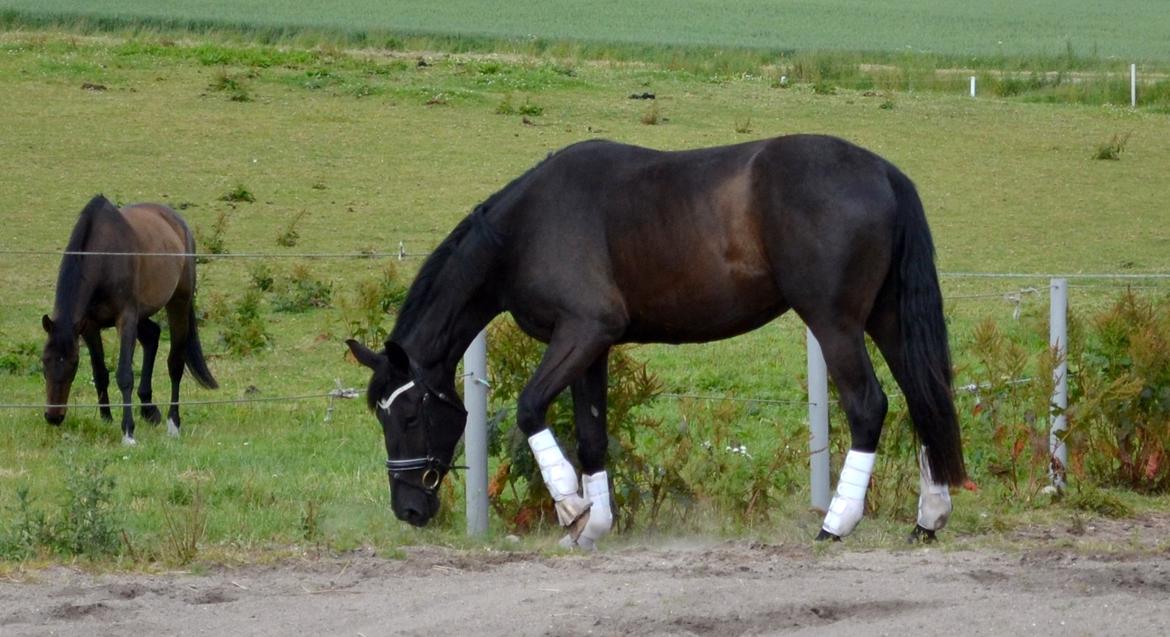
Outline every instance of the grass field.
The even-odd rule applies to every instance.
[[[444,54],[406,55],[261,47],[147,37],[127,39],[26,32],[0,38],[0,109],[11,124],[0,138],[1,275],[7,297],[0,311],[0,350],[17,365],[3,374],[1,403],[40,403],[44,393],[35,365],[41,339],[39,316],[50,311],[58,255],[18,253],[61,250],[81,206],[97,191],[121,202],[162,200],[180,208],[199,234],[207,236],[221,213],[228,221],[222,237],[228,253],[274,253],[266,262],[277,278],[288,278],[297,264],[334,290],[331,307],[298,313],[276,312],[269,296],[261,307],[273,343],[254,357],[231,356],[220,339],[228,317],[251,286],[258,260],[221,258],[199,266],[204,343],[222,388],[214,393],[186,384],[185,399],[300,396],[343,386],[364,388],[366,373],[344,358],[345,304],[357,283],[377,276],[387,259],[298,259],[297,253],[428,250],[472,207],[552,149],[596,136],[662,148],[698,147],[794,132],[828,132],[867,146],[894,161],[919,183],[944,271],[1165,273],[1170,270],[1170,211],[1165,204],[1164,176],[1170,171],[1170,118],[1150,111],[879,91],[821,93],[807,83],[778,89],[768,77],[712,78],[653,66]],[[93,410],[73,409],[62,429],[48,427],[34,408],[0,411],[0,510],[12,512],[17,488],[27,485],[35,502],[57,502],[71,468],[102,460],[119,485],[113,496],[134,550],[144,559],[168,558],[168,517],[206,501],[204,553],[224,560],[369,543],[390,548],[407,541],[459,542],[458,523],[423,533],[401,527],[387,512],[380,437],[360,401],[338,402],[327,424],[325,398],[302,402],[187,407],[181,441],[141,422],[140,447],[123,450],[115,425],[102,423]],[[719,345],[637,349],[670,391],[801,399],[803,327],[788,316],[752,335]],[[988,315],[1043,348],[1044,296],[1025,296],[1023,320],[1012,322],[1012,305],[992,296],[1046,281],[944,278],[956,347],[969,345],[974,322]],[[985,532],[1028,507],[991,491],[959,495],[954,528],[959,533]],[[751,440],[769,439],[769,426],[799,441],[802,407],[752,407],[739,425]],[[796,537],[811,534],[820,517],[804,510],[807,493],[796,484],[773,522],[749,532]],[[880,519],[862,528],[860,541],[886,542],[903,523]],[[1075,289],[1073,307],[1098,307],[1119,287]],[[1093,160],[1098,147],[1119,136],[1128,139],[1118,161]],[[93,403],[85,369],[75,385],[74,401]],[[242,187],[255,195],[255,203],[228,203],[221,198]],[[281,247],[276,238],[292,223],[300,237],[295,246]],[[393,262],[409,278],[418,260]],[[657,94],[653,102],[627,99],[643,91]],[[642,123],[651,108],[658,113],[658,125]],[[654,407],[670,418],[670,403]]]
[[[351,0],[320,5],[311,3],[206,0],[153,2],[141,0],[89,0],[81,3],[58,0],[3,0],[0,7],[39,16],[83,16],[104,19],[146,19],[162,23],[271,29],[290,28],[322,28],[351,33],[428,34],[623,43],[640,45],[695,45],[787,51],[834,50],[881,52],[929,52],[973,57],[1034,55],[1063,56],[1069,49],[1085,56],[1164,62],[1170,60],[1170,45],[1164,37],[1170,23],[1165,7],[1154,1],[1124,0],[1106,5],[1086,1],[986,2],[877,0],[860,5],[842,0],[779,3],[751,0],[729,4],[704,0],[686,0],[665,5],[647,0],[578,2],[562,0],[535,3],[455,1],[439,3]]]

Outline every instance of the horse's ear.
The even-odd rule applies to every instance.
[[[363,344],[354,339],[347,339],[346,343],[356,360],[361,364],[373,370],[377,370],[380,366],[384,364],[384,357],[380,354],[370,349]]]
[[[52,319],[47,315],[42,315],[42,326],[44,330],[47,334],[51,334],[54,326]]]
[[[393,342],[387,342],[386,347],[386,353],[392,367],[404,373],[409,373],[410,369],[410,364],[409,357],[403,349],[397,344]]]

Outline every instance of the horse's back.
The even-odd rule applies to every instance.
[[[192,242],[185,223],[173,210],[160,204],[142,203],[125,206],[120,211],[132,230],[137,251],[134,286],[139,303],[152,312],[162,308],[177,295],[190,296],[194,288],[193,258],[191,254]]]
[[[573,290],[573,298],[543,300],[572,306],[611,307],[628,322],[624,340],[703,341],[738,334],[768,322],[811,288],[801,280],[821,283],[820,293],[830,292],[846,275],[881,281],[888,265],[894,205],[887,175],[889,164],[873,153],[834,137],[795,135],[714,148],[683,151],[660,151],[605,141],[582,142],[555,153],[539,167],[516,199],[523,227],[510,232],[524,238],[521,258],[530,264],[522,269],[549,282],[544,291]],[[572,264],[571,268],[547,267],[556,262]]]

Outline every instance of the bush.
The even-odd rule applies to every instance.
[[[1070,462],[1074,469],[1095,480],[1148,493],[1166,493],[1170,488],[1170,459],[1166,456],[1170,443],[1170,342],[1170,301],[1164,299],[1156,303],[1142,299],[1127,290],[1114,305],[1091,321],[1081,358],[1077,363],[1077,396],[1070,412]]]
[[[31,341],[16,343],[0,355],[0,372],[15,375],[33,375],[40,374],[42,370],[40,359],[41,347],[38,343]]]
[[[207,254],[222,254],[226,253],[224,237],[228,223],[228,217],[226,212],[220,212],[212,226],[212,232],[208,235],[198,235],[198,241],[203,252]],[[209,260],[203,257],[200,257],[196,260],[201,263],[205,263]]]
[[[79,464],[73,455],[65,455],[64,462],[66,471],[65,484],[66,498],[52,517],[36,508],[27,486],[17,489],[17,503],[0,524],[0,557],[11,559],[24,559],[45,551],[65,556],[83,556],[91,559],[118,554],[121,544],[121,538],[125,532],[121,529],[111,505],[115,484],[114,478],[104,473],[109,461],[99,459]]]
[[[313,277],[309,269],[302,264],[297,264],[293,269],[289,276],[275,281],[272,287],[273,298],[272,302],[274,310],[280,312],[303,312],[311,309],[329,307],[332,296],[332,285]]]
[[[678,421],[653,416],[648,408],[662,391],[661,381],[633,356],[631,346],[611,348],[609,359],[608,420],[609,441],[607,471],[611,477],[616,531],[625,531],[639,525],[657,527],[668,519],[673,524],[683,524],[698,506],[714,509],[733,522],[748,523],[766,518],[781,493],[802,482],[797,474],[805,467],[804,433],[797,429],[790,440],[780,435],[761,443],[748,443],[748,434],[758,428],[744,404],[728,401],[680,400]],[[499,458],[498,468],[489,485],[489,503],[514,532],[557,523],[552,504],[524,434],[515,426],[514,407],[516,399],[543,354],[545,345],[525,336],[511,319],[495,322],[490,329],[489,374],[492,380],[492,417],[489,423],[489,454]],[[577,455],[570,392],[566,391],[551,406],[546,420],[568,458],[575,461]]]
[[[260,293],[254,289],[246,292],[232,311],[224,318],[221,337],[227,350],[236,356],[248,356],[268,347],[273,341],[273,337],[267,330],[262,314]]]
[[[352,296],[342,299],[341,304],[343,320],[347,334],[371,347],[380,347],[389,333],[384,326],[390,314],[394,313],[404,300],[409,288],[400,281],[395,263],[391,261],[386,264],[377,278],[359,282]]]

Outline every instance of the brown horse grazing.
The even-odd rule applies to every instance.
[[[167,431],[178,436],[180,421],[178,406],[179,388],[185,364],[203,387],[218,387],[205,362],[198,337],[193,303],[196,283],[193,236],[183,219],[171,209],[158,204],[135,204],[120,210],[99,194],[86,205],[72,232],[58,276],[53,318],[43,316],[42,323],[48,338],[42,357],[48,405],[43,417],[54,426],[63,422],[71,386],[79,364],[79,337],[84,339],[89,351],[102,418],[112,420],[108,395],[109,375],[104,359],[100,329],[116,326],[120,342],[116,379],[123,398],[122,427],[124,444],[135,444],[131,400],[135,340],[142,342],[144,357],[139,390],[142,416],[154,424],[161,421],[161,412],[152,402],[151,379],[161,331],[159,325],[148,317],[166,307],[171,340],[168,368],[172,384]]]
[[[919,458],[921,481],[917,535],[930,539],[952,511],[948,486],[963,483],[965,471],[951,387],[952,369],[931,238],[920,199],[912,182],[892,164],[868,151],[832,136],[796,135],[715,148],[666,152],[603,141],[582,142],[555,153],[490,197],[460,223],[423,264],[383,350],[375,352],[352,340],[348,345],[358,361],[373,370],[367,397],[383,428],[394,513],[420,527],[436,513],[438,485],[449,470],[466,418],[453,387],[457,361],[477,333],[496,315],[509,311],[523,330],[548,344],[544,357],[519,397],[516,422],[528,438],[563,525],[569,528],[564,544],[588,548],[610,529],[612,515],[605,469],[607,356],[612,345],[627,342],[698,342],[726,338],[757,328],[792,308],[818,338],[850,426],[852,443],[819,539],[840,539],[859,522],[888,405],[865,346],[870,334],[903,392],[922,448]],[[572,391],[582,484],[543,420],[551,401],[568,386]]]

